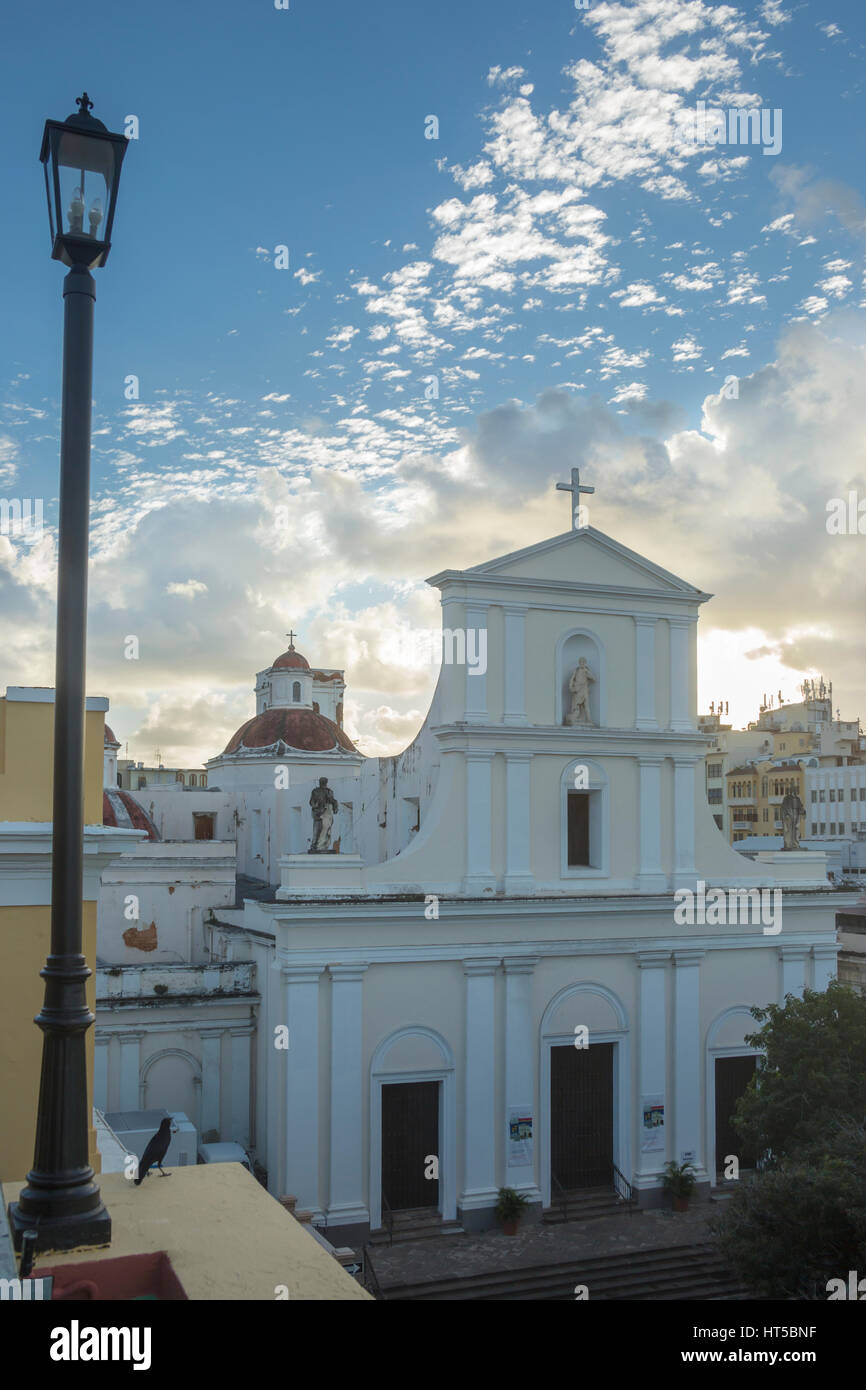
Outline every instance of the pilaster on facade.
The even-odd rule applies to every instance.
[[[818,992],[823,992],[828,986],[832,979],[836,978],[838,969],[838,957],[839,945],[835,943],[816,945],[812,946],[813,968],[813,989]]]
[[[639,864],[636,885],[639,892],[650,893],[666,892],[668,881],[661,862],[661,772],[662,758],[658,756],[639,755],[637,760],[639,768]]]
[[[692,1162],[696,1179],[700,1182],[708,1180],[702,1149],[701,1096],[700,964],[706,952],[690,949],[673,951],[674,1036],[673,1040],[674,1094],[673,1102],[674,1158],[679,1163]]]
[[[666,1101],[667,1023],[666,1004],[667,968],[671,959],[670,951],[643,951],[636,954],[636,962],[639,972],[639,1047],[638,1051],[639,1085],[637,1124],[639,1140],[635,1169],[635,1185],[639,1188],[654,1186],[666,1160],[667,1136],[669,1124]]]
[[[200,1031],[202,1054],[201,1130],[203,1142],[208,1142],[206,1136],[215,1135],[222,1139],[221,1118],[221,1063],[222,1041],[225,1030],[221,1028],[207,1028]]]
[[[119,1084],[119,1110],[137,1110],[141,1108],[141,1090],[140,1083],[141,1061],[141,1042],[146,1035],[143,1031],[129,1031],[116,1034],[120,1047]]]
[[[251,1132],[251,1059],[252,1041],[255,1031],[253,1024],[228,1029],[231,1040],[231,1139],[246,1149],[250,1146]]]
[[[362,1112],[363,1092],[362,1058],[363,1018],[363,979],[368,967],[367,961],[349,964],[332,964],[328,968],[332,983],[331,1014],[330,1109],[330,1188],[327,1212],[330,1226],[370,1222],[370,1213],[364,1197],[362,1140],[363,1130]]]
[[[475,601],[465,605],[465,718],[468,723],[488,724],[489,720],[488,710],[486,658],[483,671],[479,660],[470,665],[470,651],[479,659],[482,650],[487,653],[488,604]],[[481,645],[480,632],[484,632],[484,646]],[[470,632],[475,636],[470,640]]]
[[[534,894],[535,888],[531,856],[531,766],[533,754],[526,752],[506,751],[504,755],[506,770],[506,863],[504,885],[506,893],[524,896]]]
[[[299,1208],[311,1210],[316,1218],[323,1216],[319,1195],[319,1069],[318,1065],[319,985],[323,967],[319,965],[297,966],[283,963],[281,967],[284,1017],[281,1021],[288,1026],[288,1048],[274,1053],[285,1065],[285,1119],[286,1183],[290,1192],[297,1196]]]
[[[533,1028],[531,999],[532,977],[540,957],[528,956],[506,957],[503,961],[505,980],[505,1112],[502,1134],[504,1149],[504,1185],[524,1193],[531,1202],[542,1201],[542,1195],[536,1179],[537,1146],[533,1146],[533,1160],[531,1164],[516,1163],[512,1158],[509,1122],[512,1112],[531,1117],[534,1135],[537,1131],[535,1081],[535,1032]]]
[[[790,994],[801,998],[806,985],[806,960],[809,954],[809,947],[792,944],[779,946],[778,951],[781,969],[780,988],[780,1003],[784,1004],[786,997]]]
[[[675,755],[672,760],[674,768],[674,809],[673,864],[672,887],[676,889],[688,887],[693,888],[697,880],[695,836],[695,795],[696,761],[695,757],[679,757]]]
[[[492,870],[491,822],[492,818],[492,752],[469,750],[464,754],[466,779],[466,872],[463,884],[463,892],[475,895],[495,892],[496,880]]]
[[[655,663],[657,618],[651,615],[635,614],[635,685],[636,693],[635,726],[638,730],[654,731],[659,729],[656,708],[656,667]]]
[[[465,984],[465,1055],[464,1174],[463,1190],[458,1198],[458,1207],[463,1210],[484,1209],[496,1204],[498,1191],[496,1176],[495,1070],[496,1066],[495,995],[496,976],[500,962],[494,958],[463,961]]]
[[[525,675],[526,663],[525,630],[528,604],[504,603],[502,607],[504,616],[504,698],[503,723],[515,726],[528,726],[525,704]]]
[[[676,732],[692,732],[697,728],[691,709],[691,679],[690,642],[692,629],[695,625],[695,619],[669,617],[668,621],[670,636],[670,728]]]

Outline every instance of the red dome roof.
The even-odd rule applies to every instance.
[[[118,788],[106,788],[103,792],[103,824],[117,828],[146,830],[148,839],[157,841],[161,838],[155,824],[141,805],[129,791]]]
[[[120,744],[109,725],[105,724],[104,727],[104,745],[115,745],[119,748]]]
[[[290,668],[297,669],[310,670],[309,664],[306,658],[292,647],[278,657],[273,664],[272,669]]]
[[[246,722],[235,734],[224,749],[224,753],[251,751],[261,752],[282,746],[288,751],[316,753],[327,752],[357,752],[356,748],[341,728],[330,719],[312,710],[278,707],[268,709]]]

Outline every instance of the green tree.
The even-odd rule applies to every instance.
[[[802,998],[789,995],[783,1007],[775,1004],[751,1011],[762,1028],[745,1039],[763,1053],[755,1075],[737,1107],[733,1122],[747,1149],[764,1156],[764,1167],[777,1167],[786,1157],[819,1164],[827,1149],[828,1134],[841,1123],[866,1120],[866,996],[833,982],[824,993],[806,990]]]
[[[836,1125],[825,1139],[825,1152],[817,1162],[809,1162],[798,1156],[782,1160],[775,1169],[745,1178],[735,1189],[723,1212],[711,1222],[711,1230],[728,1265],[755,1296],[772,1299],[827,1300],[829,1279],[847,1280],[850,1269],[866,1276],[866,1130],[862,1122]]]

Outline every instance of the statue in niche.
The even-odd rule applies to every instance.
[[[333,792],[328,786],[326,777],[320,777],[318,786],[311,793],[310,802],[313,818],[313,831],[309,853],[324,853],[329,851],[331,832],[335,813],[338,809],[338,804]]]
[[[806,809],[796,792],[788,791],[782,801],[780,811],[783,830],[783,851],[796,850],[800,848],[798,833],[800,817],[805,814]]]
[[[571,696],[571,705],[565,721],[567,725],[593,724],[590,709],[590,686],[596,679],[585,658],[582,655],[569,680],[569,689]]]

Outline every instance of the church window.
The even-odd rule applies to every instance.
[[[299,680],[292,683],[292,698],[293,702],[300,702],[301,698],[301,686]]]
[[[568,793],[568,866],[590,866],[590,820],[589,793],[576,791]]]
[[[195,840],[213,840],[215,837],[215,813],[193,813],[194,833]]]
[[[184,784],[184,772],[175,772],[175,779],[176,783]]]

